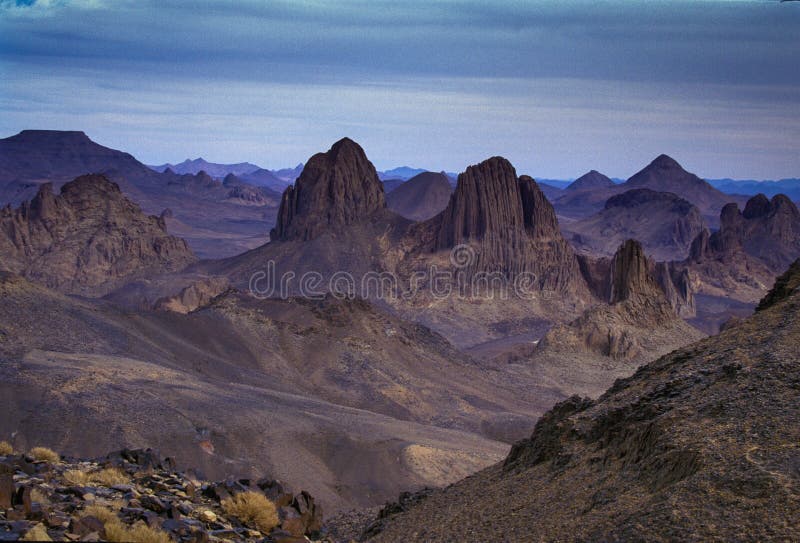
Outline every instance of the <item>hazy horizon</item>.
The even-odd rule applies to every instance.
[[[613,177],[627,178],[664,152],[702,178],[775,179],[800,177],[800,73],[795,67],[800,54],[800,3],[772,0],[549,2],[500,2],[487,6],[475,2],[393,3],[349,1],[330,6],[319,2],[229,3],[205,1],[189,9],[178,2],[111,2],[100,0],[0,0],[0,132],[5,138],[27,128],[81,130],[102,145],[126,151],[148,164],[174,163],[199,156],[216,163],[251,162],[267,168],[292,167],[346,135],[359,142],[380,171],[403,165],[457,172],[492,155],[506,156],[520,172],[543,178],[571,179],[593,168]]]

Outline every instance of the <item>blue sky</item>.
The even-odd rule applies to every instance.
[[[173,0],[0,0],[0,137],[28,128],[82,129],[99,143],[126,150],[148,163],[173,162],[196,156],[219,162],[252,161],[269,168],[296,164],[345,135],[359,141],[378,168],[406,165],[458,171],[493,154],[507,156],[521,172],[541,177],[573,178],[593,168],[618,177],[628,177],[662,152],[704,177],[767,178],[800,177],[800,37],[800,3],[772,0],[508,1],[302,1],[296,2],[220,1],[182,2]]]

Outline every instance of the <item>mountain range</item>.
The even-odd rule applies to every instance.
[[[552,203],[543,187],[500,155],[466,167],[452,189],[447,173],[420,173],[390,191],[360,144],[346,137],[306,160],[280,195],[239,175],[156,173],[124,153],[98,146],[81,133],[26,132],[0,141],[0,192],[16,200],[0,210],[0,386],[2,390],[0,433],[23,450],[42,443],[74,456],[93,457],[121,447],[156,447],[215,478],[271,476],[309,490],[330,511],[376,506],[405,490],[452,486],[409,496],[387,509],[362,535],[377,540],[448,540],[474,534],[485,540],[519,539],[534,524],[544,539],[563,539],[568,517],[586,520],[576,532],[585,539],[678,538],[671,515],[694,519],[728,505],[742,526],[751,527],[743,499],[765,515],[792,487],[791,423],[774,439],[766,432],[791,397],[791,346],[795,340],[796,264],[800,251],[800,212],[787,196],[730,199],[663,154],[622,185],[594,171],[577,180]],[[248,250],[232,226],[260,212],[263,241]],[[768,384],[777,392],[761,403],[750,392]],[[655,520],[645,526],[626,519],[642,509]],[[745,455],[746,464],[730,464],[726,444]],[[724,528],[692,528],[696,533],[730,535]],[[181,239],[205,224],[219,229]],[[729,494],[707,484],[717,476]],[[720,503],[701,499],[709,487]],[[508,495],[518,496],[514,510],[508,510]],[[719,440],[702,445],[703,433]]]

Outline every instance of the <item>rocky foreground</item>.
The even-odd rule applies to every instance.
[[[194,542],[198,543],[228,540],[291,543],[328,540],[323,533],[321,509],[310,494],[304,492],[294,495],[280,481],[270,480],[229,479],[222,482],[206,482],[193,471],[176,472],[171,458],[162,459],[152,450],[122,450],[96,460],[63,459],[49,449],[35,448],[26,454],[15,454],[7,443],[0,443],[0,541],[130,541],[144,543]]]

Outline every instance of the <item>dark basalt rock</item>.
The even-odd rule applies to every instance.
[[[275,228],[271,232],[271,240],[296,240],[305,241],[315,238],[327,229],[345,226],[366,219],[373,213],[386,207],[383,186],[374,167],[358,144],[347,138],[336,142],[328,152],[317,154],[310,158],[294,185],[288,187],[283,194]]]

